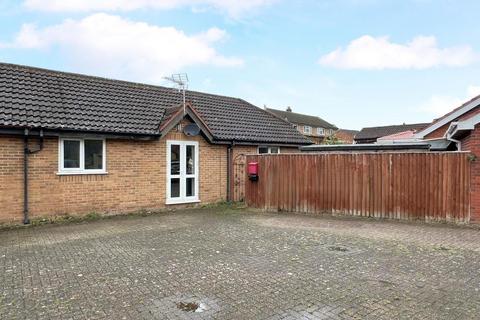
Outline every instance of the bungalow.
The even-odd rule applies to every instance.
[[[31,216],[82,214],[90,212],[122,212],[198,203],[210,203],[231,199],[232,189],[232,164],[239,154],[268,150],[272,152],[291,152],[311,142],[285,121],[241,99],[190,91],[186,91],[186,105],[181,94],[175,89],[16,65],[0,63],[0,208],[0,221],[21,220],[27,224]]]

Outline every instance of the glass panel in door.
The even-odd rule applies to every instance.
[[[181,146],[178,144],[172,144],[170,147],[170,198],[180,198],[181,194],[181,185],[180,172],[181,150]]]
[[[186,173],[187,175],[191,175],[195,174],[195,146],[191,145],[186,145]]]
[[[195,178],[187,178],[186,181],[186,197],[194,197],[195,195]]]
[[[172,144],[171,146],[170,165],[171,175],[180,175],[180,145],[178,145]]]

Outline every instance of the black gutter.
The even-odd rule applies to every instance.
[[[36,136],[40,136],[39,132],[42,131],[44,137],[56,137],[68,135],[72,136],[76,136],[76,135],[84,137],[87,136],[105,136],[111,139],[120,139],[143,140],[155,140],[160,138],[162,136],[159,134],[149,134],[131,133],[111,132],[93,131],[71,130],[62,130],[33,128],[29,128],[29,130],[40,130],[37,132],[29,132],[29,137]],[[25,128],[11,127],[4,127],[0,129],[0,134],[9,135],[23,136]]]
[[[40,139],[38,148],[33,150],[29,148],[29,130],[25,128],[24,133],[24,187],[23,185],[24,191],[24,197],[23,224],[30,224],[29,211],[29,191],[28,187],[29,183],[28,174],[29,155],[39,152],[43,149],[44,141],[43,134],[43,130],[40,129],[39,136]]]

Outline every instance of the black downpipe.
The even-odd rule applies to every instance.
[[[24,196],[23,224],[28,224],[30,223],[29,214],[29,210],[28,199],[29,201],[28,192],[28,159],[29,155],[28,140],[28,129],[25,129],[24,142]]]
[[[232,149],[233,143],[229,145],[228,144],[227,151],[227,202],[231,202],[232,201],[231,190],[231,184],[232,164]]]
[[[28,187],[29,183],[28,177],[29,159],[29,155],[36,153],[42,150],[44,142],[43,135],[43,130],[40,131],[40,137],[39,144],[38,148],[33,150],[29,149],[29,130],[25,128],[24,135],[24,206],[23,215],[24,213],[23,222],[25,224],[30,224],[29,211],[29,198]]]

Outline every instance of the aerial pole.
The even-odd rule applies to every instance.
[[[183,103],[183,113],[185,116],[186,112],[186,89],[187,91],[189,81],[188,76],[185,72],[180,74],[173,74],[169,77],[164,77],[164,79],[170,82],[182,93]]]

